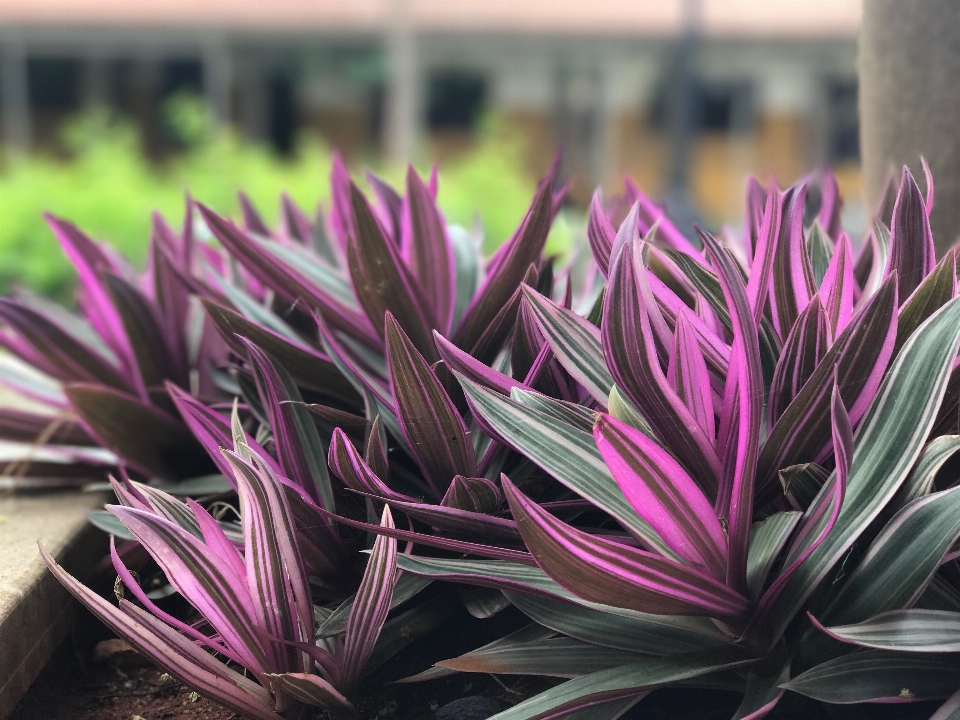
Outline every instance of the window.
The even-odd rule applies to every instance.
[[[427,123],[430,129],[469,129],[473,127],[483,109],[486,92],[486,81],[481,75],[457,71],[443,71],[432,75],[428,81]]]
[[[832,163],[848,160],[859,161],[858,89],[856,80],[835,81],[827,81],[826,92],[829,118],[828,161]]]
[[[77,109],[79,105],[79,87],[80,65],[79,60],[64,58],[29,58],[28,65],[29,96],[31,107],[39,110],[60,111],[69,111]]]

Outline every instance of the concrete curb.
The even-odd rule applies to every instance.
[[[72,491],[54,494],[22,495],[0,498],[0,719],[7,717],[38,675],[54,651],[71,630],[75,618],[76,603],[46,569],[39,555],[36,541],[41,540],[45,547],[69,572],[82,578],[94,568],[106,551],[106,535],[86,522],[86,512],[103,506],[106,495]]]

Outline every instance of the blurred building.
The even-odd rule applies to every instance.
[[[0,0],[0,132],[5,143],[25,147],[49,144],[63,115],[102,104],[117,108],[139,121],[149,150],[159,152],[166,141],[160,112],[164,99],[184,89],[201,93],[217,116],[236,125],[248,137],[272,142],[281,151],[289,150],[297,130],[312,127],[354,159],[380,150],[395,158],[447,156],[475,142],[477,121],[492,111],[502,124],[527,140],[525,163],[540,172],[560,143],[580,202],[597,182],[613,185],[622,170],[656,191],[685,186],[706,215],[720,216],[738,204],[745,172],[772,173],[786,183],[822,161],[838,165],[845,190],[857,191],[856,42],[861,0],[349,0]]]

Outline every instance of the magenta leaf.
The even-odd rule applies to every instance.
[[[678,313],[675,329],[674,343],[671,350],[667,374],[667,380],[674,388],[681,399],[696,419],[698,424],[708,438],[715,438],[715,425],[713,399],[710,378],[704,358],[695,334],[688,318],[690,314],[687,310],[682,310]]]
[[[720,462],[712,441],[699,426],[694,416],[670,385],[661,367],[650,315],[659,311],[649,299],[650,294],[645,267],[635,267],[633,253],[626,248],[612,260],[601,331],[605,359],[617,386],[626,392],[650,423],[659,436],[674,452],[700,486],[711,496],[715,495],[721,473]]]
[[[591,201],[588,218],[587,235],[593,255],[598,267],[606,278],[608,274],[611,253],[616,236],[616,231],[610,221],[603,207],[599,188],[594,194]]]
[[[776,248],[772,262],[772,284],[770,301],[775,326],[781,338],[785,338],[801,313],[816,292],[816,285],[803,233],[803,213],[806,185],[796,185],[784,193],[783,207]]]
[[[313,608],[306,573],[298,546],[295,523],[285,490],[269,468],[251,451],[252,465],[231,451],[223,451],[234,472],[239,497],[245,549],[246,578],[258,627],[263,629],[269,637],[292,642],[308,642],[312,640]],[[268,665],[266,669],[273,672],[297,672],[305,670],[302,654],[288,644],[271,642],[265,646]]]
[[[763,381],[757,327],[739,271],[732,258],[709,233],[699,231],[699,235],[715,267],[730,311],[734,337],[731,353],[731,371],[724,400],[727,407],[736,407],[739,411],[736,423],[735,443],[729,443],[724,450],[724,471],[717,497],[717,508],[721,516],[726,515],[729,529],[727,577],[728,584],[746,593],[746,570],[754,502],[754,485],[762,419]],[[722,428],[717,447],[724,447],[725,437]],[[729,402],[728,394],[736,392],[736,402]]]
[[[856,285],[849,238],[846,233],[841,232],[821,285],[820,296],[830,324],[832,337],[837,337],[848,325],[853,314],[854,300]]]
[[[600,415],[594,428],[594,435],[599,451],[622,491],[635,510],[684,561],[720,580],[725,579],[727,562],[727,539],[710,502],[697,485],[675,459],[659,445],[642,433],[608,415]]]
[[[510,506],[524,540],[545,572],[559,584],[584,599],[653,614],[710,616],[741,624],[749,608],[749,600],[710,576],[671,560],[578,530],[554,517],[539,507],[504,479],[503,484]]]

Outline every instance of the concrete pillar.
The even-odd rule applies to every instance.
[[[386,34],[386,48],[388,75],[385,120],[385,143],[387,156],[394,162],[405,163],[413,161],[417,155],[422,119],[422,86],[417,49],[417,39],[409,13],[409,0],[393,0],[391,16]]]
[[[0,90],[2,102],[2,123],[3,141],[7,146],[28,153],[32,144],[32,133],[26,48],[23,42],[12,39],[4,43],[2,50],[2,77],[0,77]]]
[[[935,177],[936,199],[931,222],[938,253],[942,254],[960,235],[960,65],[960,2],[953,0],[865,0],[858,59],[861,145],[867,200],[874,207],[889,170],[907,164],[923,187],[919,155],[923,155],[929,163]]]
[[[214,36],[206,40],[201,51],[202,59],[203,90],[205,99],[214,117],[221,124],[230,123],[232,119],[232,104],[233,62],[229,46],[224,37]]]

